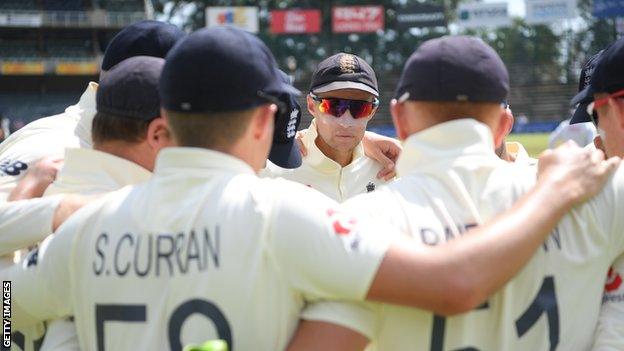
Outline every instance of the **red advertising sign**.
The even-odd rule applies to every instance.
[[[334,33],[354,33],[373,32],[384,29],[384,10],[383,6],[348,6],[343,7],[334,7],[332,14],[332,28]]]
[[[319,33],[321,28],[321,10],[303,10],[295,9],[293,10],[277,10],[271,11],[271,32],[275,34],[287,34],[310,33]]]

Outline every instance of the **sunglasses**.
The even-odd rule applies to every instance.
[[[621,90],[602,98],[594,101],[587,106],[587,112],[592,119],[592,121],[596,126],[598,123],[598,116],[597,109],[608,104],[609,100],[613,98],[624,98],[624,90]]]
[[[358,100],[335,98],[321,98],[313,94],[310,94],[313,100],[319,103],[319,112],[329,114],[337,118],[343,116],[348,109],[352,117],[355,119],[367,118],[373,115],[380,103],[376,97],[373,101]]]

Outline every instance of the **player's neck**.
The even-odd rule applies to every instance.
[[[319,149],[323,154],[337,163],[344,167],[348,165],[352,162],[353,158],[353,150],[346,151],[340,150],[333,148],[329,145],[328,145],[320,136],[316,138],[315,143]]]

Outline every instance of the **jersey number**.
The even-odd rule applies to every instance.
[[[545,314],[548,322],[549,338],[550,345],[549,350],[555,350],[559,342],[559,319],[558,308],[555,290],[554,277],[548,275],[543,281],[535,299],[527,309],[515,322],[516,329],[518,337],[524,336],[537,322],[543,313]],[[442,351],[444,347],[445,326],[446,318],[438,315],[434,315],[433,326],[430,351]],[[468,347],[455,350],[458,351],[476,351],[477,349],[473,347]],[[476,309],[484,309],[488,308],[488,304],[486,303]]]
[[[192,299],[181,304],[172,314],[168,322],[168,329],[169,349],[176,351],[182,350],[183,346],[180,337],[181,330],[184,323],[188,317],[195,313],[202,314],[213,322],[217,330],[218,338],[227,342],[230,351],[233,349],[231,330],[227,319],[217,306],[208,301],[200,299]],[[104,336],[104,325],[106,321],[131,322],[145,322],[147,319],[147,305],[105,305],[97,304],[95,313],[97,342],[97,351],[105,351]]]

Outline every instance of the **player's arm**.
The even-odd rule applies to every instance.
[[[285,273],[291,284],[308,298],[370,300],[411,306],[446,315],[465,312],[479,305],[519,271],[569,208],[599,191],[618,161],[602,162],[602,153],[577,148],[551,152],[541,159],[540,177],[536,187],[507,212],[456,240],[437,247],[424,247],[406,239],[390,237],[393,229],[385,225],[331,211],[324,213],[332,203],[324,202],[314,213],[310,211],[310,204],[316,201],[310,193],[304,198],[296,197],[278,208],[271,242],[279,269]]]
[[[575,146],[546,152],[540,159],[537,184],[531,191],[520,199],[511,209],[485,224],[470,231],[461,239],[436,247],[423,247],[407,240],[390,246],[368,291],[367,299],[417,307],[445,315],[465,312],[475,308],[500,288],[521,269],[568,210],[599,192],[619,163],[619,158],[603,162],[604,154],[599,151],[582,149]]]
[[[61,227],[54,236],[50,236],[41,244],[39,248],[29,253],[22,262],[0,271],[0,281],[11,281],[12,295],[12,327],[18,330],[23,329],[43,321],[65,317],[71,315],[71,307],[70,272],[73,268],[72,261],[72,253],[73,241],[83,225],[83,217],[80,213],[75,215]]]
[[[9,195],[8,200],[11,201],[29,199],[43,196],[44,193],[47,188],[56,178],[56,176],[63,163],[63,158],[55,157],[45,157],[38,161],[31,167],[28,170],[23,178],[18,183]]]
[[[8,254],[16,250],[23,249],[33,245],[41,241],[53,232],[66,220],[75,212],[92,199],[76,195],[66,195],[9,202],[0,204],[0,255]]]

